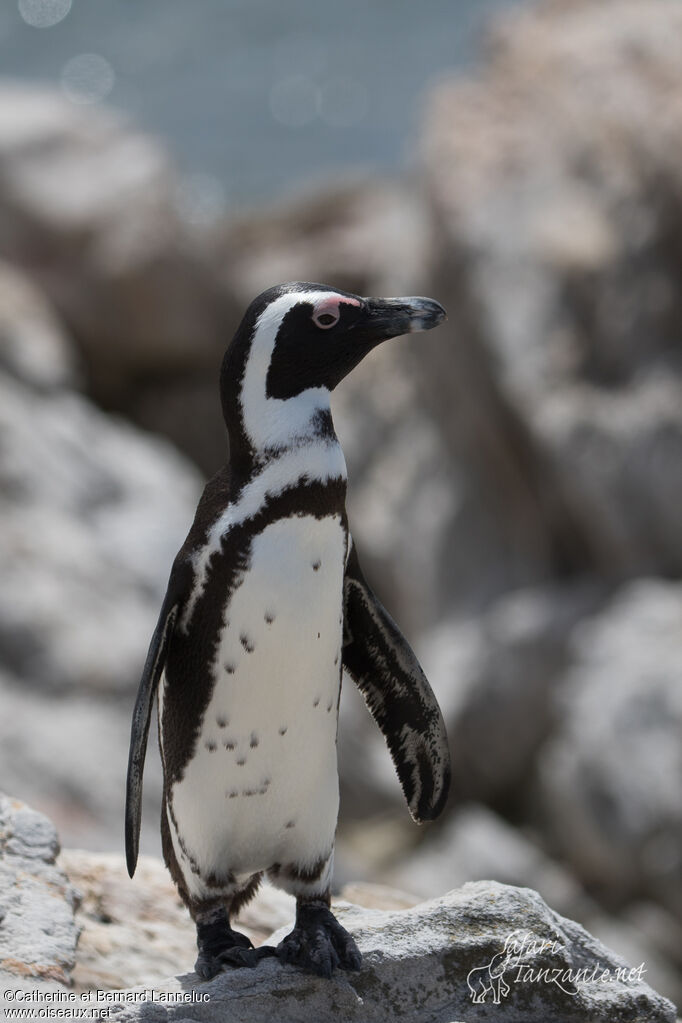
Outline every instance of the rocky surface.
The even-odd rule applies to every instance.
[[[170,970],[195,958],[193,927],[158,860],[142,857],[134,883],[127,878],[121,856],[66,851],[55,861],[59,848],[55,829],[49,820],[18,801],[0,795],[0,866],[4,891],[0,921],[0,968],[5,992],[24,991],[37,999],[28,1003],[38,1011],[56,1003],[62,1008],[108,1006],[107,1018],[119,1020],[165,1020],[262,1019],[266,1014],[285,1021],[331,1018],[341,1012],[347,1020],[402,1019],[409,1020],[496,1019],[494,1005],[503,1005],[499,1018],[532,1020],[563,1019],[674,1021],[674,1007],[645,984],[646,964],[626,963],[573,922],[554,913],[534,891],[488,882],[472,883],[430,902],[415,904],[413,898],[393,889],[362,885],[346,889],[358,902],[335,902],[335,912],[355,936],[365,958],[360,973],[320,980],[267,959],[255,970],[231,970],[204,984],[192,972],[168,979]],[[257,941],[277,942],[292,927],[294,900],[265,886],[238,924]]]
[[[74,967],[79,930],[74,918],[77,894],[63,871],[56,863],[59,846],[56,830],[50,820],[19,801],[0,793],[0,980],[4,986],[42,981],[69,984]]]
[[[566,665],[571,661],[567,643],[576,625],[593,614],[605,598],[603,587],[588,582],[572,586],[566,584],[517,590],[499,598],[475,618],[449,618],[425,636],[420,643],[423,665],[440,697],[451,745],[455,793],[461,799],[499,801],[516,800],[533,773],[539,748],[554,725],[557,714],[556,697]]]
[[[7,85],[0,93],[0,216],[3,222],[0,253],[27,269],[40,282],[60,312],[81,349],[92,391],[107,404],[120,403],[133,380],[151,372],[184,372],[218,358],[224,340],[222,326],[225,299],[213,277],[209,260],[178,213],[176,201],[177,180],[161,144],[136,130],[114,111],[92,111],[51,92]]]
[[[550,856],[544,847],[541,828],[529,833],[510,824],[486,807],[472,802],[456,809],[441,830],[429,835],[413,852],[403,856],[398,863],[384,867],[383,877],[428,899],[465,883],[490,878],[504,884],[534,889],[554,910],[579,922],[592,934],[628,961],[646,964],[647,980],[657,991],[663,991],[679,1005],[682,1000],[679,969],[682,934],[673,916],[651,902],[635,904],[630,912],[617,920],[602,909],[594,896],[594,886],[583,886],[567,864]]]
[[[606,588],[594,581],[581,583],[529,588],[502,596],[476,617],[452,615],[421,636],[414,644],[442,708],[449,736],[453,769],[452,789],[456,801],[479,800],[515,807],[523,798],[534,777],[538,753],[561,711],[557,698],[566,666],[570,664],[569,637],[580,622],[591,618],[606,599]],[[354,813],[366,816],[394,806],[405,822],[404,844],[411,845],[408,819],[402,812],[402,797],[384,741],[350,679],[345,679],[338,741],[343,790]]]
[[[289,1023],[310,1019],[341,1019],[367,1022],[391,1019],[444,1023],[498,1019],[545,1023],[547,1019],[609,1021],[626,1018],[634,1023],[675,1023],[674,1007],[647,987],[639,965],[626,964],[574,923],[553,913],[535,892],[486,882],[474,884],[414,908],[400,911],[369,910],[346,904],[335,907],[340,920],[352,931],[365,958],[359,974],[337,974],[328,982],[266,959],[254,970],[229,971],[201,985],[191,973],[166,982],[149,1004],[135,1004],[133,992],[112,1004],[113,1018],[122,1023],[139,1019],[208,1021],[229,1018],[243,1022],[270,1017]],[[271,938],[274,942],[286,932],[285,928]]]
[[[78,897],[75,919],[80,933],[75,966],[70,974],[74,989],[83,992],[101,989],[112,990],[139,985],[156,986],[180,969],[191,967],[196,959],[196,937],[194,924],[180,899],[163,862],[156,857],[141,856],[133,880],[129,878],[122,853],[96,853],[68,848],[60,853],[57,866],[66,874]],[[295,913],[295,899],[278,889],[264,883],[253,900],[240,912],[235,925],[258,946],[267,940],[275,930],[291,923]],[[340,898],[356,905],[373,909],[404,909],[416,905],[420,899],[390,886],[356,882],[345,887]]]
[[[388,287],[396,288],[395,294],[404,294],[426,278],[430,249],[429,226],[420,192],[403,182],[358,177],[321,188],[315,193],[292,199],[226,225],[215,238],[217,260],[226,284],[244,304],[275,281],[292,280],[333,281],[338,287],[360,294],[386,294]]]
[[[433,898],[440,892],[460,887],[467,882],[491,878],[505,884],[536,889],[545,901],[559,912],[583,919],[595,905],[570,873],[552,860],[537,844],[483,805],[471,803],[459,807],[440,831],[427,837],[413,855],[405,859],[387,875],[398,888],[407,888],[423,898]]]
[[[120,849],[123,789],[132,697],[172,558],[194,511],[200,475],[169,446],[110,414],[114,409],[181,445],[206,472],[222,461],[226,450],[215,385],[223,343],[253,293],[280,278],[323,278],[360,293],[431,293],[448,307],[449,320],[439,331],[398,341],[374,352],[335,394],[335,418],[350,468],[349,516],[370,579],[415,646],[444,707],[455,764],[453,805],[442,822],[418,831],[410,821],[384,743],[351,684],[345,685],[339,739],[342,803],[336,883],[380,877],[429,895],[481,875],[533,887],[635,963],[645,959],[654,986],[681,1002],[682,897],[680,893],[679,512],[682,497],[679,252],[682,194],[679,160],[682,25],[679,6],[660,0],[544,0],[499,21],[477,73],[437,86],[428,104],[420,165],[409,183],[356,180],[199,235],[176,210],[174,172],[160,146],[114,114],[73,108],[45,92],[0,92],[0,444],[0,701],[0,769],[4,786],[54,817],[67,844]],[[114,910],[128,884],[112,860],[76,864],[84,894],[84,977],[143,983],[144,970],[171,973],[176,952],[186,962],[178,906],[164,900],[163,921],[141,894],[138,940]],[[143,850],[158,850],[159,765],[152,741],[146,775]],[[160,901],[164,880],[148,875],[150,889]],[[140,973],[122,949],[135,948]]]
[[[54,815],[70,842],[98,830],[101,844],[118,844],[131,703],[172,560],[191,522],[200,486],[199,475],[167,442],[144,435],[127,423],[105,415],[74,388],[78,372],[66,335],[46,298],[18,270],[0,269],[0,513],[4,522],[0,539],[0,570],[4,583],[0,597],[1,774],[5,786]]]
[[[161,860],[147,856],[140,857],[134,879],[129,878],[122,853],[94,853],[81,850],[64,850],[59,857],[59,865],[80,895],[76,919],[81,931],[76,964],[72,977],[76,990],[118,989],[138,985],[154,986],[182,967],[190,967],[196,958],[196,937],[194,924],[179,897]],[[261,944],[275,929],[291,919],[295,911],[293,898],[269,886],[263,886],[254,901],[241,912],[238,927],[256,944]]]
[[[539,774],[550,839],[579,876],[613,902],[621,903],[635,896],[654,897],[682,918],[682,811],[679,795],[682,784],[682,687],[680,683],[680,638],[682,634],[682,587],[678,584],[642,580],[621,591],[608,608],[576,630],[571,668],[565,680],[561,696],[561,726],[543,751]]]
[[[144,436],[125,422],[113,420],[65,385],[64,337],[50,326],[45,299],[14,271],[0,294],[3,360],[0,366],[0,426],[3,436],[0,471],[3,535],[0,547],[0,564],[4,582],[1,610],[3,662],[7,667],[48,692],[70,690],[114,692],[130,686],[156,616],[156,607],[170,563],[190,524],[199,490],[199,477],[167,443]],[[42,334],[31,331],[32,318],[42,317]],[[31,332],[31,344],[25,344],[21,331]],[[23,365],[12,353],[22,350]]]
[[[430,100],[424,144],[424,173],[436,237],[433,285],[450,312],[449,324],[424,339],[424,358],[415,364],[452,455],[467,467],[462,514],[469,528],[468,543],[453,552],[453,580],[469,597],[560,572],[595,571],[615,575],[680,572],[679,524],[674,511],[682,495],[682,390],[679,355],[678,237],[682,214],[682,177],[674,154],[682,123],[680,103],[682,10],[662,0],[649,4],[625,0],[614,4],[546,3],[520,10],[496,28],[484,69],[473,79],[443,83]]]

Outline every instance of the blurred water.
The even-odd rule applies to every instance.
[[[62,89],[73,102],[109,102],[130,113],[145,128],[164,136],[183,170],[194,177],[194,187],[229,202],[254,201],[349,167],[392,169],[408,163],[424,88],[444,71],[470,63],[475,57],[482,26],[491,13],[522,0],[346,0],[332,4],[311,0],[199,0],[6,0],[0,8],[0,71],[4,77],[38,80]]]

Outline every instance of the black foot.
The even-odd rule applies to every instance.
[[[304,904],[298,906],[295,929],[277,946],[276,953],[281,962],[296,965],[307,971],[330,979],[333,969],[360,970],[362,957],[353,938],[341,925],[326,906],[314,904]]]
[[[273,949],[255,949],[248,937],[230,928],[226,916],[222,916],[211,923],[197,923],[197,942],[199,954],[195,964],[195,971],[204,981],[213,978],[227,966],[238,967],[255,967],[262,957],[275,954]]]

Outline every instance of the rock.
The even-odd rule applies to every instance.
[[[0,602],[0,649],[4,663],[17,674],[53,691],[88,688],[111,692],[131,689],[155,622],[166,574],[192,520],[198,489],[197,475],[163,441],[147,439],[125,423],[113,424],[81,397],[67,393],[39,402],[0,379],[0,424],[5,440],[0,458],[4,527],[0,563],[5,584]]]
[[[415,851],[392,869],[388,875],[391,882],[424,898],[434,897],[439,892],[461,886],[467,882],[489,879],[510,885],[533,888],[551,905],[560,912],[580,919],[597,909],[579,884],[566,870],[552,860],[536,843],[483,805],[467,804],[458,808],[435,834],[428,835]]]
[[[130,1023],[138,1019],[166,1021],[235,1019],[244,1022],[271,1017],[286,1023],[303,1020],[342,1018],[347,1021],[426,1020],[442,1023],[465,1019],[469,1021],[523,1019],[525,1023],[554,1019],[611,1023],[615,1019],[626,1019],[634,1023],[675,1023],[675,1007],[645,985],[640,964],[629,966],[573,922],[554,914],[535,892],[482,881],[417,907],[400,911],[367,910],[347,904],[336,908],[341,921],[352,931],[365,958],[359,974],[336,974],[330,982],[265,959],[255,970],[229,971],[202,985],[190,973],[156,986],[156,997],[145,1004],[133,1001],[145,997],[130,990],[112,998],[112,1011],[118,1023]]]
[[[396,288],[391,294],[411,293],[419,281],[423,281],[429,250],[428,226],[422,199],[416,190],[399,181],[368,179],[358,177],[330,183],[316,192],[293,198],[225,225],[216,241],[216,262],[223,268],[224,278],[243,304],[276,282],[291,280],[308,280],[331,284],[354,293],[384,295],[389,287]]]
[[[129,691],[135,681],[158,611],[158,604],[172,560],[192,520],[199,489],[199,475],[164,442],[146,436],[122,421],[112,421],[82,397],[62,387],[36,389],[31,371],[22,370],[23,380],[0,371],[0,426],[4,439],[0,455],[0,504],[4,525],[0,549],[0,566],[4,582],[0,605],[0,665],[50,691],[76,690]],[[33,305],[14,316],[10,304],[0,305],[0,315],[7,325],[5,337],[26,331],[58,361],[62,355],[54,335],[37,335],[32,326],[45,312],[45,305],[28,289]],[[31,349],[23,345],[27,361]]]
[[[544,900],[559,912],[577,921],[607,946],[631,963],[645,962],[648,982],[657,990],[677,1004],[682,1000],[682,986],[679,981],[680,929],[672,917],[651,903],[611,916],[598,905],[566,867],[551,859],[536,840],[508,823],[484,806],[469,804],[458,808],[437,832],[427,835],[418,848],[384,873],[388,880],[425,898],[466,883],[488,878],[506,884],[535,889]]]
[[[63,840],[102,849],[122,849],[125,784],[133,693],[125,701],[93,692],[48,694],[32,688],[31,681],[0,672],[0,701],[3,711],[0,717],[0,770],[3,784],[55,821]],[[160,853],[159,818],[161,799],[161,772],[155,737],[151,735],[145,775],[141,845],[144,852]]]
[[[74,919],[77,897],[65,874],[55,863],[59,847],[56,830],[49,820],[18,800],[0,793],[0,978],[4,987],[20,986],[29,981],[48,981],[69,985],[74,964],[79,929]]]
[[[113,111],[75,106],[55,92],[5,85],[0,92],[0,216],[3,221],[0,255],[28,269],[48,293],[81,349],[91,391],[101,403],[120,408],[136,401],[146,375],[164,373],[174,376],[209,366],[215,371],[225,340],[226,299],[203,243],[182,219],[177,207],[178,181],[160,144],[134,129]]]
[[[416,905],[421,901],[419,897],[408,892],[385,884],[361,882],[352,882],[347,884],[342,888],[339,898],[343,901],[362,907],[370,909],[393,910],[408,909]]]
[[[335,912],[353,933],[364,955],[362,972],[321,980],[268,959],[255,970],[229,970],[210,982],[201,984],[193,973],[163,980],[163,970],[194,956],[193,927],[160,862],[143,856],[134,883],[127,878],[122,857],[66,850],[54,864],[59,848],[55,830],[48,820],[14,799],[0,796],[0,869],[3,885],[0,970],[5,992],[23,991],[38,1014],[58,998],[70,998],[81,1007],[108,1006],[107,1018],[177,1020],[262,1019],[265,1012],[282,1021],[329,1017],[342,1011],[344,1020],[385,1020],[388,1003],[392,1019],[492,1019],[487,1002],[504,1003],[504,1018],[581,1020],[674,1021],[674,1008],[643,982],[645,964],[627,965],[575,923],[552,912],[535,891],[480,881],[416,907],[409,896],[381,886],[354,886],[364,903],[411,907],[385,910],[335,901]],[[293,923],[294,899],[266,887],[237,923],[259,943],[274,924],[280,928],[268,941],[275,944]],[[71,994],[59,996],[62,985],[76,982]],[[82,935],[76,959],[76,942],[82,926]]]
[[[561,726],[544,750],[538,772],[544,819],[554,846],[583,881],[613,905],[644,895],[659,901],[682,920],[682,812],[678,795],[682,781],[682,690],[680,686],[682,587],[677,583],[650,580],[631,584],[600,614],[576,631],[572,665],[563,683]]]
[[[199,474],[166,443],[104,414],[71,389],[76,376],[68,340],[48,301],[16,269],[2,268],[0,274],[0,509],[4,527],[0,539],[0,689],[2,696],[0,771],[5,786],[55,817],[66,841],[109,846],[121,842],[121,809],[133,697],[173,558],[192,520],[200,488]],[[151,764],[146,802],[155,795],[153,818],[147,817],[146,832],[158,813],[158,765]]]
[[[76,991],[117,990],[136,985],[155,987],[175,971],[192,965],[197,955],[195,926],[180,899],[163,862],[158,857],[140,856],[134,879],[129,878],[122,854],[69,849],[61,852],[58,863],[78,893],[79,901],[75,920],[81,931],[72,979]],[[234,925],[259,946],[277,929],[289,924],[295,916],[295,900],[286,893],[264,883],[254,899],[239,914]],[[361,884],[348,885],[341,897],[370,908],[393,909],[411,907],[419,900],[386,886]]]
[[[528,588],[499,598],[475,618],[460,615],[444,619],[439,626],[422,634],[415,647],[443,711],[451,749],[453,801],[479,800],[516,807],[522,804],[535,771],[537,754],[553,727],[556,715],[555,694],[568,659],[569,638],[577,623],[595,611],[605,597],[599,584],[573,584]],[[344,679],[338,742],[342,791],[347,800],[349,816],[364,817],[390,812],[407,826],[400,835],[403,851],[413,844],[402,796],[384,741],[350,679]],[[355,860],[352,873],[357,876],[361,865]]]
[[[65,850],[60,854],[59,865],[79,892],[81,900],[76,919],[82,928],[73,980],[76,990],[119,989],[136,985],[155,986],[179,968],[193,964],[197,954],[195,928],[187,910],[182,903],[162,861],[146,855],[140,858],[134,879],[129,878],[122,854]],[[254,901],[243,910],[236,925],[256,944],[261,944],[275,929],[292,918],[295,911],[294,899],[285,893],[269,886],[263,886]]]
[[[6,263],[0,263],[0,371],[38,392],[68,386],[75,387],[79,376],[76,359],[70,343],[54,311],[41,292],[17,269]]]
[[[453,762],[453,790],[460,799],[517,801],[534,772],[537,753],[553,726],[555,717],[555,692],[567,660],[570,635],[576,624],[595,610],[603,598],[599,585],[562,585],[522,589],[499,598],[477,619],[446,621],[424,637],[420,645],[425,670],[440,697],[448,732]]]
[[[630,904],[624,911],[624,919],[641,933],[657,952],[672,962],[677,969],[678,979],[682,978],[682,924],[667,908],[649,901],[638,901]],[[677,998],[677,1002],[682,1002],[682,993]]]
[[[616,917],[597,911],[580,921],[590,933],[628,962],[645,964],[647,982],[651,987],[678,1006],[682,1003],[682,978],[674,960],[679,959],[679,943],[676,954],[668,956],[661,952],[660,943],[655,936],[647,934],[642,927],[626,918]]]
[[[642,573],[679,575],[682,565],[675,511],[682,496],[682,384],[678,351],[680,311],[676,238],[682,206],[682,172],[672,156],[682,127],[682,109],[668,99],[682,88],[682,10],[662,0],[649,4],[621,0],[608,4],[550,2],[517,8],[495,30],[485,66],[474,79],[442,83],[430,99],[424,145],[425,184],[434,230],[433,289],[449,310],[449,323],[425,337],[415,369],[462,480],[459,519],[451,532],[449,569],[460,600],[489,600],[496,592],[550,576],[598,572],[619,578]]]
[[[458,485],[437,428],[423,404],[409,364],[407,349],[414,350],[421,338],[402,338],[376,350],[343,382],[333,396],[334,421],[345,455],[349,471],[348,509],[350,525],[368,579],[407,635],[414,636],[443,617],[451,603],[451,582],[443,571],[451,525],[458,503]]]

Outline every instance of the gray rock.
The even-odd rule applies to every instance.
[[[31,681],[0,672],[0,775],[6,787],[55,821],[63,842],[99,849],[123,848],[124,783],[129,745],[132,692],[126,702],[92,692],[48,694],[31,688]],[[159,821],[161,798],[161,773],[155,738],[152,734],[145,773],[144,802],[141,843],[143,851],[158,854],[160,850]]]
[[[0,215],[3,221],[0,255],[32,271],[60,312],[81,349],[93,392],[110,406],[123,403],[139,377],[152,371],[176,374],[216,363],[222,349],[225,301],[207,254],[176,208],[178,181],[160,144],[134,129],[113,111],[91,109],[72,104],[56,92],[5,85],[0,92]]]
[[[70,343],[54,311],[41,292],[17,269],[6,263],[0,263],[0,372],[14,378],[38,392],[76,384],[79,377],[75,356]]]
[[[121,813],[132,701],[172,560],[192,520],[200,487],[199,475],[171,446],[103,413],[72,388],[77,376],[67,338],[46,298],[14,268],[1,267],[0,274],[0,510],[3,526],[0,536],[0,688],[3,710],[0,720],[0,776],[11,791],[53,815],[67,841],[108,846],[121,842]],[[158,760],[152,756],[148,776],[144,848],[150,849],[149,829],[157,833],[159,780]]]
[[[436,243],[433,289],[449,310],[449,323],[424,338],[415,367],[453,460],[463,468],[460,514],[451,534],[449,567],[455,590],[466,601],[558,573],[679,574],[682,564],[675,511],[682,496],[682,382],[678,352],[680,312],[676,235],[682,191],[682,172],[671,156],[682,127],[680,111],[668,99],[682,84],[682,10],[662,0],[647,4],[622,0],[607,5],[553,2],[518,8],[494,31],[485,66],[476,79],[443,83],[430,98],[424,147],[425,177]]]
[[[679,795],[682,784],[682,688],[679,681],[682,650],[682,586],[653,580],[638,582],[621,591],[603,613],[585,624],[576,632],[572,666],[563,683],[561,727],[543,752],[539,770],[544,816],[553,844],[583,880],[615,903],[646,894],[682,918],[682,812]]]
[[[422,198],[417,189],[398,181],[367,179],[359,176],[328,185],[315,192],[295,197],[225,225],[215,241],[216,262],[222,268],[225,281],[242,303],[248,303],[259,292],[279,281],[294,280],[323,281],[359,294],[387,294],[387,288],[396,288],[391,294],[411,294],[423,282],[429,259],[429,231]]]
[[[458,506],[458,485],[437,428],[421,400],[406,352],[422,339],[404,338],[377,350],[333,393],[333,419],[347,459],[349,475],[348,511],[351,529],[365,570],[378,593],[407,635],[414,635],[441,619],[450,603],[451,582],[441,570],[451,525]]]
[[[155,986],[175,970],[193,964],[197,954],[195,927],[161,860],[146,856],[140,858],[134,879],[129,878],[122,853],[94,853],[82,850],[64,850],[59,857],[59,865],[79,892],[81,901],[76,914],[77,924],[82,928],[72,980],[77,991],[86,991],[124,988],[136,985]],[[235,925],[257,945],[262,943],[275,929],[292,918],[295,911],[293,897],[264,884],[255,898],[240,914]]]
[[[675,960],[679,958],[680,944],[677,945],[675,954],[669,956],[661,951],[658,935],[648,934],[638,923],[629,921],[626,916],[613,917],[601,912],[595,912],[580,921],[591,934],[627,961],[633,963],[645,963],[647,981],[651,987],[678,1006],[682,1005],[682,977]]]
[[[555,694],[568,661],[570,636],[577,623],[591,614],[604,598],[598,585],[562,585],[520,590],[495,600],[486,611],[475,618],[456,615],[423,634],[414,644],[441,706],[448,731],[453,769],[452,789],[455,800],[522,801],[535,771],[537,754],[554,725],[556,714]],[[407,822],[402,797],[384,741],[370,717],[351,680],[344,678],[338,743],[342,786],[353,816],[385,815],[391,809],[396,821]],[[405,587],[419,592],[419,579],[404,578]],[[404,829],[404,843],[409,849],[415,839]]]
[[[354,934],[365,959],[359,974],[338,974],[330,981],[315,978],[267,959],[255,970],[229,971],[202,985],[190,973],[163,984],[164,999],[136,1005],[133,991],[112,1004],[112,1018],[122,1023],[145,1019],[210,1021],[228,1018],[242,1023],[272,1017],[284,1023],[337,1018],[365,1023],[389,1019],[437,1022],[497,1020],[544,1023],[548,1020],[610,1022],[617,1018],[636,1023],[675,1023],[675,1007],[645,985],[640,964],[627,965],[576,924],[553,913],[535,892],[482,881],[406,911],[367,910],[349,905],[336,907],[341,920]]]
[[[432,898],[440,892],[459,887],[467,882],[488,879],[515,886],[534,888],[541,897],[560,912],[579,919],[597,911],[595,905],[570,873],[553,860],[532,840],[486,807],[476,804],[468,804],[458,808],[435,834],[428,835],[418,848],[389,872],[387,880],[424,898]]]
[[[682,987],[679,976],[680,929],[675,920],[661,908],[649,903],[615,915],[608,915],[584,889],[568,869],[552,859],[531,836],[512,826],[484,806],[471,804],[458,808],[439,830],[427,836],[417,849],[384,874],[388,880],[425,898],[472,881],[490,879],[506,884],[534,889],[545,901],[559,912],[579,922],[593,935],[630,963],[646,963],[648,983],[676,1003],[682,1002]]]
[[[0,569],[4,583],[0,600],[0,666],[53,692],[68,689],[122,691],[133,686],[153,626],[170,563],[192,519],[199,488],[199,476],[166,442],[145,436],[129,425],[105,416],[83,397],[56,385],[46,391],[27,362],[38,358],[30,344],[23,345],[23,368],[0,373],[0,429],[4,438],[0,454],[0,512],[4,521],[0,547]],[[61,361],[60,337],[35,328],[49,319],[44,300],[26,286],[23,305],[0,287],[0,317],[6,325],[5,336],[22,336],[22,331]]]
[[[18,987],[27,982],[48,981],[68,985],[74,965],[79,929],[74,919],[77,897],[65,874],[55,863],[59,847],[56,830],[48,819],[17,800],[0,793],[0,977],[5,985]]]
[[[485,613],[474,619],[446,621],[423,637],[420,643],[425,670],[440,697],[448,732],[453,762],[453,790],[460,799],[498,800],[518,797],[533,774],[537,753],[553,726],[556,713],[554,701],[556,689],[568,659],[569,639],[577,623],[594,611],[603,597],[597,585],[557,585],[518,590],[496,600]]]

